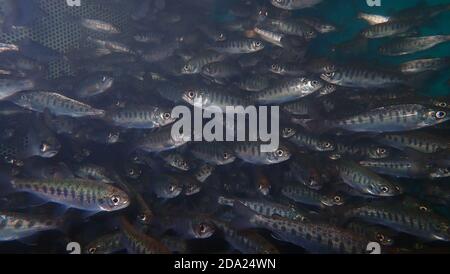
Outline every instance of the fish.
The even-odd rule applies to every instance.
[[[257,233],[246,231],[240,231],[234,228],[225,222],[217,220],[213,220],[214,224],[221,230],[225,237],[228,243],[243,254],[280,254],[276,247],[264,238]]]
[[[306,8],[310,8],[322,2],[322,0],[270,0],[271,4],[278,8],[289,10],[297,10]]]
[[[446,122],[448,120],[446,111],[436,109],[416,104],[407,104],[403,105],[393,105],[384,107],[376,108],[360,114],[334,121],[328,121],[324,123],[331,128],[339,128],[354,132],[372,132],[376,133],[409,131],[428,127]]]
[[[115,78],[104,75],[100,75],[98,76],[90,77],[84,80],[80,85],[75,92],[76,96],[79,98],[87,98],[95,96],[102,94],[113,87],[114,79]]]
[[[19,80],[11,79],[0,79],[0,100],[8,99],[8,97],[12,96],[19,92],[23,91],[32,90],[34,89],[36,85],[35,81],[34,81],[30,79],[17,79]]]
[[[150,187],[151,189],[155,194],[158,198],[171,199],[172,199],[180,195],[183,189],[183,187],[182,183],[178,177],[165,175],[161,175],[156,177],[150,183]]]
[[[106,113],[104,117],[114,125],[123,128],[152,129],[162,127],[169,125],[175,122],[177,120],[172,116],[172,112],[170,108],[153,106],[147,106],[142,105],[138,106],[130,106],[123,108],[116,109]]]
[[[140,232],[133,227],[125,217],[120,217],[120,224],[122,237],[121,241],[127,250],[131,254],[170,254],[170,250],[166,246],[156,239],[149,236]]]
[[[314,93],[324,86],[323,85],[322,81],[316,79],[304,77],[297,77],[299,78],[294,78],[283,81],[273,87],[254,94],[253,99],[255,101],[259,104],[281,104],[290,102],[295,101],[302,98]]]
[[[261,152],[259,143],[241,142],[235,144],[233,149],[235,154],[237,158],[249,163],[259,165],[269,165],[278,164],[286,161],[290,159],[291,155],[290,151],[287,147],[282,144],[276,149],[272,151],[266,152]]]
[[[110,23],[101,20],[95,19],[85,18],[81,18],[80,23],[80,25],[89,30],[90,30],[101,33],[112,35],[116,35],[121,33],[121,31],[117,27]]]
[[[236,160],[236,156],[234,154],[233,150],[227,146],[221,145],[220,143],[216,144],[212,143],[196,143],[191,146],[189,150],[192,155],[197,158],[207,163],[214,165],[227,165],[232,163]]]
[[[107,234],[103,235],[88,243],[83,250],[83,254],[112,254],[125,249],[124,245],[122,243],[122,232],[114,232]]]
[[[406,207],[396,204],[388,205],[378,204],[370,205],[357,207],[349,210],[345,217],[348,219],[359,219],[370,223],[383,225],[397,231],[404,232],[426,239],[433,240],[448,241],[449,237],[449,225],[447,220],[438,215],[432,213]]]
[[[264,228],[269,230],[276,235],[275,237],[283,241],[288,242],[301,247],[312,253],[363,253],[367,244],[364,238],[345,229],[323,222],[300,222],[280,217],[267,217],[253,212],[243,207],[238,204],[235,208],[240,214],[245,216],[247,222],[253,227]]]
[[[62,229],[63,222],[63,218],[59,217],[54,218],[43,215],[21,213],[6,211],[1,210],[0,213],[0,222],[1,226],[0,231],[0,241],[4,242],[9,241],[20,240],[34,235],[40,232],[45,231],[54,230],[58,230]]]
[[[446,42],[450,40],[450,36],[446,35],[432,35],[434,36],[411,37],[402,38],[396,41],[383,45],[379,47],[379,51],[382,55],[391,56],[399,56],[411,54],[429,49]]]
[[[94,117],[101,117],[105,115],[105,111],[103,110],[94,108],[84,103],[75,100],[55,92],[35,91],[29,91],[31,92],[20,93],[8,99],[8,100],[21,107],[38,112],[43,112],[47,110],[54,115],[61,116],[68,116],[76,118],[89,116]]]
[[[182,146],[186,144],[190,141],[190,136],[186,136],[185,134],[172,134],[172,127],[163,127],[161,130],[154,132],[144,134],[138,138],[134,146],[133,150],[139,149],[148,152],[160,152],[174,149]]]
[[[330,207],[343,205],[345,203],[345,199],[342,195],[330,193],[322,193],[300,184],[285,184],[281,189],[282,195],[296,202],[308,205],[320,207]]]
[[[445,58],[436,58],[420,59],[407,62],[403,63],[399,66],[401,72],[405,74],[412,74],[421,73],[427,71],[438,71],[447,67],[450,65],[450,58],[449,58],[443,57]]]
[[[98,182],[81,179],[68,179],[49,179],[45,180],[33,179],[13,179],[4,183],[11,187],[12,191],[30,193],[46,201],[57,203],[69,208],[74,208],[86,211],[95,212],[102,212],[100,211],[111,212],[127,208],[130,202],[128,196],[125,192],[118,188],[109,184],[99,184]]]
[[[396,196],[402,194],[403,190],[399,185],[391,181],[387,180],[366,168],[361,166],[356,163],[349,161],[341,161],[336,166],[340,177],[343,181],[345,183],[359,191],[363,193],[375,196],[385,197],[389,197]]]
[[[234,40],[228,39],[228,40],[216,43],[211,46],[211,49],[215,51],[220,53],[233,54],[245,54],[254,53],[262,50],[265,48],[265,44],[261,41],[256,39],[244,39]]]
[[[228,197],[220,196],[217,201],[220,205],[224,205],[232,207],[239,203],[248,208],[262,215],[270,217],[273,216],[279,216],[294,220],[303,221],[308,221],[308,214],[306,211],[292,205],[288,205],[269,201],[261,200],[254,200],[238,198],[232,198]]]

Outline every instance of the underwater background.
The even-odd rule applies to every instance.
[[[365,0],[324,0],[319,6],[292,12],[291,19],[299,18],[305,15],[324,19],[337,27],[338,31],[319,36],[311,42],[308,52],[311,56],[326,57],[341,63],[371,64],[375,67],[386,65],[396,65],[404,62],[421,58],[450,57],[450,43],[443,43],[431,49],[404,56],[391,57],[383,56],[377,53],[378,47],[389,39],[381,39],[370,41],[364,54],[351,50],[345,52],[331,50],[334,46],[350,41],[360,32],[368,26],[365,21],[357,19],[357,13],[362,12],[384,15],[391,15],[408,8],[444,4],[450,4],[450,0],[381,0],[381,7],[369,7]],[[64,0],[20,0],[32,4],[23,17],[36,17],[31,26],[0,33],[0,43],[16,43],[28,38],[63,55],[71,56],[75,50],[83,47],[85,36],[80,26],[67,19],[67,15],[100,19],[119,27],[123,33],[131,32],[134,26],[129,17],[134,8],[137,1],[112,1],[115,5],[108,5],[108,1],[98,0],[82,0],[82,7],[68,7]],[[78,223],[71,227],[69,236],[49,231],[42,232],[30,241],[0,242],[0,253],[65,253],[67,242],[85,243],[109,231],[118,224],[105,215],[100,215],[87,225]],[[117,148],[91,143],[87,146],[90,151],[90,160],[94,162],[108,162],[117,173],[129,172],[135,166],[125,163],[121,147]],[[450,68],[447,67],[434,74],[424,85],[418,88],[418,92],[426,96],[435,97],[450,96],[449,82],[450,78]],[[429,243],[403,233],[396,240],[396,244],[424,253],[429,251],[421,246],[425,244],[431,253],[450,253],[450,244],[441,241]],[[64,58],[50,61],[45,80],[58,84],[77,75],[72,63]],[[215,235],[207,239],[187,239],[191,253],[218,253],[229,248],[222,237]],[[208,19],[218,25],[230,23],[237,19],[228,11],[235,5],[243,2],[243,0],[217,0],[211,2],[213,12]],[[450,12],[445,12],[430,20],[420,28],[420,35],[450,34]],[[260,229],[259,234],[270,240],[283,253],[304,253],[303,248],[280,241],[271,233]],[[234,173],[241,168],[245,170],[248,166],[234,165],[219,170],[213,177],[224,181],[240,181],[241,177]],[[59,137],[63,150],[49,162],[56,163],[60,160],[71,159],[75,150],[70,138]],[[138,90],[139,95],[145,94],[146,83],[129,83],[125,80],[118,84],[124,90]],[[422,197],[421,186],[422,182],[398,179],[398,181],[407,184],[417,183],[417,187],[409,185],[408,191],[418,197]],[[436,205],[433,210],[450,220],[450,209],[445,205]],[[274,182],[283,176],[283,169],[269,170],[267,177]],[[194,197],[188,205],[202,205],[204,198]],[[444,138],[450,140],[448,129],[444,129]],[[97,39],[107,39],[107,35],[98,34]],[[110,102],[100,100],[99,105],[106,105]],[[439,183],[448,184],[448,179],[441,179]],[[152,103],[159,105],[160,101],[156,99]],[[254,169],[248,167],[249,174]],[[263,4],[269,1],[258,1]]]

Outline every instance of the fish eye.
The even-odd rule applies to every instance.
[[[277,65],[276,64],[272,64],[271,67],[274,71],[275,70],[277,69]]]
[[[92,247],[88,249],[88,253],[93,254],[96,252],[96,248],[94,247]]]
[[[376,233],[378,234],[376,236],[377,240],[382,241],[386,240],[385,239],[384,235],[380,233]]]
[[[229,154],[226,152],[223,153],[223,158],[226,159],[230,158],[229,157]]]
[[[444,111],[437,111],[435,115],[436,118],[438,119],[442,119],[446,117],[446,112]]]
[[[328,72],[324,74],[328,77],[331,77],[335,74],[331,72]]]
[[[147,215],[145,214],[140,214],[138,217],[139,220],[143,222],[145,222],[147,219]]]
[[[376,150],[377,154],[382,155],[384,155],[386,153],[386,149],[384,148],[379,148]]]
[[[317,80],[313,80],[315,81],[312,81],[313,86],[314,85],[318,85],[319,84]]]
[[[261,45],[261,42],[258,41],[254,44],[258,47],[262,46]]]
[[[44,142],[45,143],[41,143],[40,148],[39,148],[41,152],[45,152],[49,149],[49,145],[48,144]]]
[[[313,35],[314,33],[314,32],[310,30],[310,31],[307,32],[308,35]]]
[[[219,36],[220,39],[222,39],[226,36],[222,33],[220,33]]]
[[[188,91],[187,94],[188,97],[192,99],[195,97],[195,92],[193,91]]]
[[[186,71],[190,70],[189,69],[189,65],[186,65],[182,68]]]
[[[170,185],[169,190],[169,192],[175,192],[176,188],[176,186],[174,185]]]
[[[330,142],[325,142],[324,145],[325,148],[330,148],[332,146]]]
[[[438,106],[443,108],[447,107],[447,103],[445,102],[440,102],[438,105]]]
[[[338,203],[342,201],[340,200],[342,200],[340,196],[335,196],[334,199],[334,201]]]
[[[380,188],[381,192],[386,193],[390,190],[389,189],[387,186],[383,186]]]
[[[115,195],[111,197],[111,202],[112,202],[114,206],[118,206],[121,200],[119,196]]]
[[[420,210],[426,212],[428,212],[429,209],[425,206],[424,207],[423,205],[419,207]]]
[[[207,232],[207,225],[203,224],[200,224],[199,227],[199,231],[202,235],[203,234]]]
[[[166,113],[163,114],[163,118],[167,120],[171,118],[171,113],[166,112]]]
[[[133,169],[129,169],[128,172],[129,175],[132,176],[136,174],[135,170]]]
[[[284,151],[281,149],[280,149],[276,151],[276,155],[279,157],[285,156],[284,155]]]

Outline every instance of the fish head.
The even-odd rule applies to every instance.
[[[114,78],[109,76],[103,75],[103,77],[102,75],[97,83],[98,88],[101,90],[105,91],[109,89],[113,86],[114,80]]]
[[[372,159],[383,159],[388,157],[391,155],[392,151],[388,148],[380,146],[373,146],[375,147],[370,147],[368,151],[369,157]]]
[[[171,199],[179,196],[183,190],[183,186],[178,177],[170,176],[164,176],[157,179],[160,181],[156,182],[158,185],[158,196],[159,196],[163,198]]]
[[[125,176],[127,176],[129,178],[135,179],[139,178],[142,174],[142,169],[141,169],[136,165],[127,165],[125,169]]]
[[[209,218],[205,217],[195,217],[193,221],[191,223],[191,231],[195,239],[205,239],[210,237],[214,234],[216,229],[213,223]]]
[[[198,70],[198,68],[192,64],[191,63],[187,63],[182,67],[181,72],[181,74],[193,74],[197,72]]]
[[[328,71],[321,74],[320,78],[325,81],[332,84],[336,84],[339,83],[339,74],[337,72],[333,71]]]
[[[279,63],[273,63],[269,65],[269,71],[273,72],[274,73],[279,74],[283,73],[283,66]]]
[[[327,83],[329,84],[325,84],[320,90],[320,91],[319,95],[322,96],[328,95],[336,91],[337,90],[337,86],[333,84]]]
[[[336,147],[332,140],[325,139],[324,140],[320,140],[317,144],[316,149],[317,149],[322,152],[329,151],[334,151]]]
[[[385,246],[392,246],[394,242],[394,236],[392,232],[391,233],[387,230],[381,228],[377,228],[374,232],[374,239],[382,245]]]
[[[424,116],[425,122],[428,125],[433,125],[443,123],[449,120],[450,118],[450,117],[447,111],[442,109],[431,109],[427,111],[426,111]]]
[[[293,127],[286,126],[281,129],[281,137],[284,138],[288,139],[289,138],[295,135],[296,133],[296,129]]]
[[[386,182],[378,184],[371,184],[369,187],[369,193],[376,196],[383,197],[390,197],[397,196],[403,193],[403,189],[398,185],[396,185],[386,181]]]
[[[225,148],[224,150],[220,151],[219,152],[217,156],[217,162],[218,162],[222,165],[230,164],[236,160],[236,157],[232,150],[230,149]]]
[[[107,135],[106,142],[108,144],[114,144],[118,142],[119,142],[120,138],[120,132],[115,130],[110,130]]]
[[[130,199],[127,193],[120,189],[116,187],[109,185],[108,185],[107,189],[101,197],[98,197],[99,203],[100,208],[104,211],[108,211],[108,212],[120,210],[125,208],[129,206],[130,202]]]
[[[291,153],[287,146],[281,145],[278,148],[271,152],[268,152],[267,155],[267,160],[271,163],[280,163],[289,160],[292,154]]]
[[[338,193],[334,193],[334,194],[325,195],[321,202],[324,205],[328,207],[339,206],[344,205],[346,201],[344,195]]]
[[[59,142],[56,138],[48,138],[45,140],[41,141],[40,145],[39,146],[39,156],[43,157],[44,158],[50,158],[54,157],[58,153],[61,148],[61,144]]]
[[[324,87],[325,83],[319,79],[308,79],[307,82],[307,86],[311,91],[315,91],[319,90]]]
[[[189,179],[187,183],[184,186],[184,195],[189,196],[191,196],[200,192],[201,190],[201,184],[200,184],[195,180],[193,180]]]
[[[252,50],[256,52],[257,51],[263,50],[265,48],[265,44],[262,41],[258,40],[252,40],[250,43],[250,47]]]
[[[202,103],[202,93],[199,89],[191,88],[185,88],[182,95],[182,99],[186,102],[192,105],[195,103],[199,100],[201,100]]]
[[[445,178],[450,177],[450,169],[448,168],[440,167],[437,167],[433,168],[430,174],[430,177],[433,178]]]
[[[156,114],[157,121],[155,122],[161,126],[165,126],[174,123],[176,120],[176,118],[172,116],[172,113],[170,109],[168,108],[158,108],[156,112],[157,116]]]
[[[314,29],[310,28],[308,28],[304,33],[304,38],[308,41],[316,38],[317,37],[317,33]]]

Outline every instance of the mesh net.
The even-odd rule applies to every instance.
[[[85,0],[81,0],[81,6],[68,6],[66,0],[31,0],[38,4],[44,16],[36,20],[33,25],[28,28],[25,27],[14,29],[9,33],[0,32],[0,42],[7,43],[14,43],[26,38],[28,38],[56,51],[63,53],[78,49],[83,46],[82,39],[87,34],[101,38],[101,34],[89,33],[76,22],[76,18],[86,18],[103,20],[112,24],[118,27],[125,32],[128,28],[130,23],[129,6],[124,3],[127,1],[122,1],[122,4],[111,1]],[[62,60],[49,63],[48,74],[48,78],[53,79],[65,76],[73,75],[74,71],[68,62]]]

